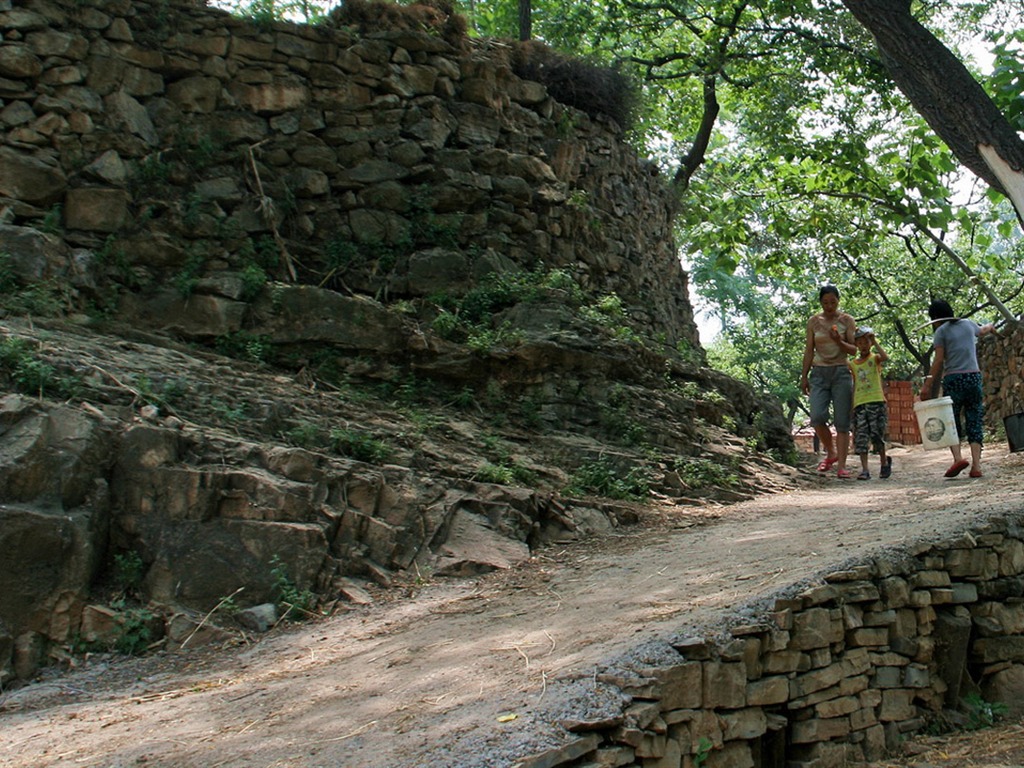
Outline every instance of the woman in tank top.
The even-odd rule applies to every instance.
[[[809,396],[811,424],[827,454],[816,469],[824,473],[837,464],[837,477],[848,480],[852,475],[846,468],[851,420],[853,383],[848,363],[849,356],[857,351],[854,339],[856,324],[852,316],[839,310],[839,291],[835,286],[825,285],[819,289],[819,300],[822,310],[808,320],[801,378],[801,391]],[[836,431],[835,442],[829,425],[831,408]]]

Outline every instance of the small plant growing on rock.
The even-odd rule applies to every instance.
[[[301,613],[307,616],[311,615],[317,601],[315,593],[307,589],[299,589],[290,577],[284,564],[278,555],[274,555],[271,559],[271,575],[274,581],[274,587],[278,595],[278,607],[282,610],[281,619]]]
[[[968,718],[965,726],[966,730],[978,730],[992,727],[1008,713],[1008,707],[1000,702],[991,702],[984,700],[979,694],[972,694],[963,699]]]
[[[268,337],[243,331],[238,331],[218,338],[215,343],[216,350],[221,354],[255,363],[261,363],[265,362],[270,350],[270,343]]]
[[[40,227],[41,231],[50,234],[59,234],[62,230],[62,220],[63,222],[62,207],[60,204],[54,204],[47,213],[42,220]]]
[[[363,432],[351,429],[336,429],[331,432],[330,441],[332,448],[339,453],[357,460],[372,463],[385,463],[391,455],[391,449],[382,441],[375,439]]]
[[[141,591],[145,570],[141,556],[135,551],[115,554],[114,558],[113,577],[117,589],[124,595],[137,596]]]
[[[114,651],[128,655],[139,655],[145,652],[153,640],[153,633],[150,627],[155,615],[147,608],[136,607],[123,610],[122,617],[121,632],[114,643]]]
[[[17,286],[17,278],[14,270],[13,259],[9,253],[4,251],[0,251],[0,293],[5,294],[14,291]]]

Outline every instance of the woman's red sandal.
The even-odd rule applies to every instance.
[[[945,478],[950,478],[958,476],[963,470],[970,466],[970,462],[966,460],[960,460],[951,465],[945,473]]]

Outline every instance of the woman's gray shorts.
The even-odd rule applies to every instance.
[[[852,373],[847,365],[838,366],[813,366],[808,377],[809,384],[810,420],[812,425],[827,425],[830,420],[830,405],[834,411],[834,421],[836,432],[843,433],[850,432],[852,406],[853,384]]]

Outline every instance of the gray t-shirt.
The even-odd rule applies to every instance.
[[[966,319],[961,319],[956,322],[944,322],[935,332],[933,338],[933,344],[936,348],[943,347],[945,356],[943,374],[979,372],[979,368],[976,350],[976,340],[980,333],[980,326],[972,320]]]

